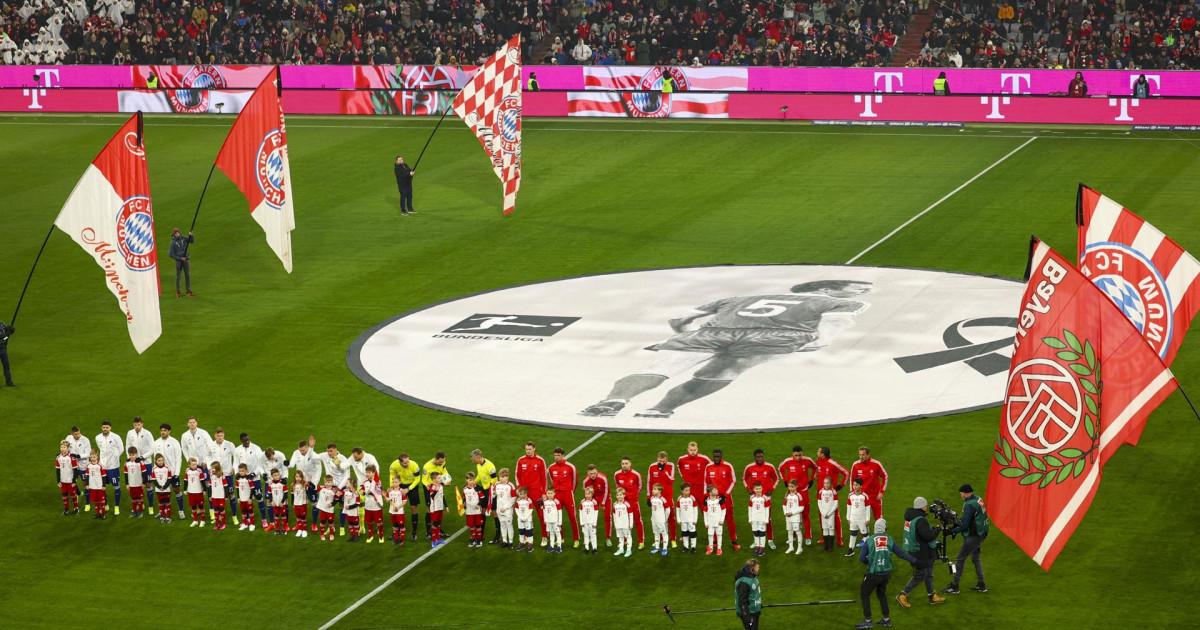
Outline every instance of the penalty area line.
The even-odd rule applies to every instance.
[[[427,551],[370,592],[352,604],[319,628],[319,630],[327,630],[384,590],[403,576],[437,552],[444,545]],[[599,431],[569,453],[566,458],[573,456],[604,435],[605,431]],[[446,539],[446,543],[451,542],[469,529],[464,526]]]
[[[935,202],[909,219],[880,239],[850,259],[846,264],[852,264],[857,260],[929,212],[954,195],[1027,146],[1039,137],[1034,135],[1025,142],[1002,157]]]

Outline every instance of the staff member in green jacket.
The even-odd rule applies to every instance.
[[[882,518],[875,521],[874,534],[864,540],[859,557],[859,561],[867,565],[868,571],[863,580],[860,591],[865,619],[855,627],[861,629],[874,628],[870,599],[871,593],[875,592],[881,607],[882,618],[877,625],[884,627],[893,627],[889,615],[889,605],[886,589],[892,570],[892,553],[914,565],[917,559],[907,553],[886,534],[887,522]]]
[[[746,561],[745,565],[735,576],[735,595],[736,611],[743,624],[744,630],[757,630],[759,626],[759,618],[762,607],[762,597],[758,578],[760,567],[758,560],[753,558]]]
[[[971,484],[965,484],[960,487],[959,492],[964,501],[964,506],[960,525],[949,532],[953,534],[964,534],[964,539],[955,563],[955,571],[952,583],[941,592],[945,594],[958,594],[960,581],[963,575],[966,559],[970,557],[974,565],[977,580],[977,584],[970,589],[982,593],[987,592],[980,552],[981,545],[988,535],[989,525],[985,507],[981,499],[975,495]]]

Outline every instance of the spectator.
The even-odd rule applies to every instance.
[[[1087,94],[1087,85],[1081,72],[1076,72],[1075,76],[1069,84],[1068,93],[1069,97],[1085,97]]]

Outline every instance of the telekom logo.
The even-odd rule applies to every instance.
[[[903,93],[903,72],[874,72],[873,85],[878,93],[881,80],[883,81],[882,93]],[[864,108],[859,116],[873,118],[878,116],[873,110],[872,106],[883,102],[883,95],[879,93],[854,95],[854,102],[864,104]]]
[[[1125,122],[1132,121],[1135,119],[1130,115],[1130,107],[1139,107],[1139,99],[1135,98],[1109,98],[1109,107],[1118,107],[1118,114],[1113,120]],[[1161,87],[1160,75],[1152,74],[1146,75],[1147,82],[1153,84],[1154,90],[1159,90]],[[1130,74],[1129,79],[1130,89],[1132,89],[1139,78]]]
[[[1001,94],[1011,94],[1018,95],[1022,93],[1022,87],[1028,89],[1031,85],[1031,73],[1001,73]],[[985,117],[989,119],[1005,119],[1004,115],[1000,113],[1000,105],[1010,105],[1010,96],[982,96],[981,104],[991,106],[991,112]]]
[[[35,83],[35,87],[25,89],[22,92],[23,96],[28,96],[32,97],[28,109],[44,109],[39,101],[39,97],[46,97],[48,88],[54,87],[59,78],[59,70],[55,69],[40,69],[35,71],[35,76],[40,82],[41,89],[36,87],[39,84]]]

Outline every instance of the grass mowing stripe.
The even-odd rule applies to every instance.
[[[382,584],[360,599],[318,629],[327,630],[349,614],[381,592],[405,574],[428,558],[441,547],[431,549],[403,568]],[[605,431],[599,431],[587,440],[567,454],[566,458],[573,456],[604,435]],[[469,528],[462,527],[447,539],[447,544],[456,538]]]
[[[927,213],[963,189],[1018,152],[1038,138],[1038,136],[1033,136],[1016,148],[990,165],[937,201],[896,228],[849,260],[847,264],[851,264]]]

